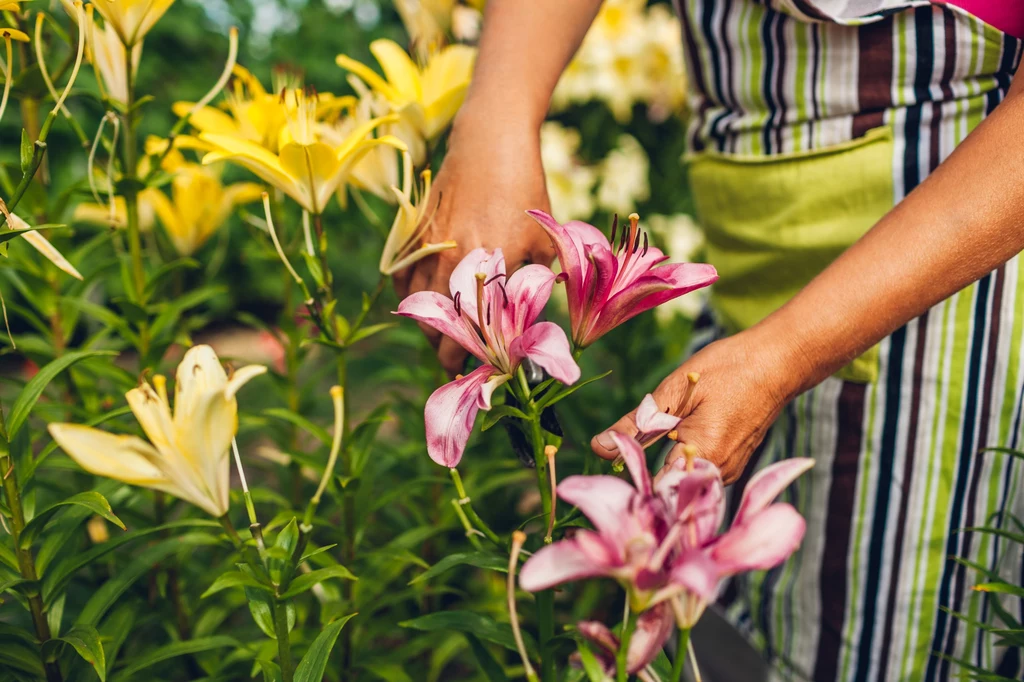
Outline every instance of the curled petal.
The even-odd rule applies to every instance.
[[[470,333],[470,327],[464,322],[451,299],[436,292],[416,292],[404,299],[395,314],[422,322],[449,337],[479,359],[486,361],[486,356],[480,341],[475,333]],[[462,305],[462,313],[468,315],[470,312],[464,299]],[[475,320],[475,311],[472,316]]]
[[[641,403],[637,410],[635,419],[638,430],[646,439],[659,437],[675,428],[678,424],[681,418],[672,414],[661,411],[652,394],[647,394]]]
[[[723,484],[716,468],[712,470],[705,468],[684,473],[681,477],[676,477],[677,472],[671,472],[658,483],[658,490],[677,522],[692,525],[692,530],[683,533],[684,546],[702,547],[712,540],[721,524],[725,511],[725,500]],[[665,481],[670,475],[673,480]]]
[[[642,613],[637,620],[636,628],[629,643],[627,655],[627,672],[634,675],[655,660],[672,631],[673,625],[673,618],[671,610],[667,603],[661,603]]]
[[[547,371],[549,375],[566,385],[570,385],[579,380],[581,372],[572,354],[565,332],[557,325],[551,322],[543,322],[530,326],[523,334],[512,341],[509,348],[514,364],[518,364],[524,358],[528,358]]]
[[[652,492],[652,484],[646,461],[646,456],[642,448],[634,438],[612,431],[608,431],[614,441],[619,453],[623,458],[636,487],[644,497],[650,496]]]
[[[520,572],[519,581],[521,589],[532,592],[541,591],[562,583],[583,578],[606,575],[616,566],[613,551],[601,551],[605,544],[601,537],[592,531],[580,530],[573,538],[554,543],[539,550],[525,563]]]
[[[779,565],[795,551],[802,541],[806,526],[804,519],[791,505],[781,503],[772,505],[753,516],[748,517],[743,525],[735,526],[722,536],[710,547],[711,557],[717,564],[721,575],[731,575],[750,570],[766,570]]]
[[[428,454],[437,463],[449,468],[455,468],[461,459],[479,409],[489,407],[490,394],[495,387],[491,380],[498,372],[492,366],[484,365],[465,377],[444,385],[435,391],[428,400],[425,407],[426,435]]]
[[[814,460],[809,458],[791,458],[767,466],[752,477],[746,486],[733,525],[739,525],[744,523],[746,519],[758,513],[764,509],[795,480],[814,466]]]

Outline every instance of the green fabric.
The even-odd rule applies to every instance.
[[[892,174],[893,134],[888,127],[874,129],[860,139],[816,151],[767,156],[725,155],[707,151],[690,157],[689,170],[698,216],[706,235],[708,261],[716,267],[721,278],[712,289],[712,304],[730,332],[746,329],[781,307],[893,207],[894,195]],[[878,349],[874,347],[837,374],[850,381],[873,382],[878,376]]]

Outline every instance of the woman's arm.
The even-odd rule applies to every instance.
[[[783,406],[796,395],[816,385],[897,328],[1009,260],[1024,249],[1024,82],[1014,85],[1004,102],[976,129],[934,173],[788,303],[753,328],[712,345],[697,354],[660,385],[655,395],[658,404],[685,416],[679,430],[681,441],[696,444],[702,455],[718,463],[729,480],[736,478]],[[699,372],[702,377],[688,407],[679,405],[689,372]],[[614,456],[602,434],[594,439],[594,451],[605,457]],[[611,428],[633,433],[631,414]]]
[[[399,295],[430,289],[447,294],[450,273],[465,254],[477,247],[502,248],[510,271],[525,261],[549,263],[554,256],[549,238],[524,212],[532,208],[549,208],[544,173],[541,162],[539,132],[560,75],[582,41],[601,4],[601,0],[491,0],[487,3],[475,74],[465,102],[454,123],[447,154],[434,186],[434,200],[441,199],[426,242],[455,240],[459,247],[421,261],[395,279]],[[459,346],[431,329],[423,329],[437,348],[442,363],[451,374],[460,372],[466,355]]]

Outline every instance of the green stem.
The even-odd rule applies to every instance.
[[[455,484],[459,499],[455,501],[460,518],[464,515],[466,518],[464,522],[470,524],[467,530],[474,529],[479,531],[493,543],[501,549],[505,548],[500,538],[479,516],[472,505],[471,499],[467,494],[460,475],[457,469],[451,468],[450,474]]]
[[[286,603],[275,597],[274,602],[274,615],[275,630],[278,646],[278,653],[283,682],[292,682],[294,674],[294,664],[290,645]]]
[[[61,682],[62,676],[56,662],[48,661],[42,653],[42,646],[52,638],[39,588],[39,578],[35,565],[31,547],[22,548],[20,540],[26,524],[13,460],[10,455],[9,444],[6,439],[6,426],[0,409],[0,430],[5,435],[0,444],[0,464],[6,462],[6,466],[0,466],[0,476],[3,480],[3,487],[12,518],[11,534],[21,577],[30,582],[26,594],[32,619],[41,647],[40,656],[48,682]]]
[[[134,289],[134,301],[145,306],[145,275],[142,252],[141,230],[138,201],[139,181],[137,176],[138,164],[138,147],[136,126],[135,97],[135,84],[131,59],[131,50],[125,50],[125,66],[128,79],[126,111],[124,115],[123,156],[123,191],[126,207],[127,233],[132,270],[132,281]],[[149,326],[147,320],[139,324],[140,352],[143,358],[149,354]]]
[[[342,486],[341,493],[343,500],[343,514],[344,532],[343,555],[345,565],[352,569],[356,551],[355,500],[347,486]],[[350,435],[349,402],[346,398],[343,405],[342,438],[340,457],[342,475],[347,481],[352,475],[352,461],[349,447]],[[342,657],[344,672],[343,679],[348,679],[353,656],[352,628],[345,628],[342,633]],[[347,353],[343,350],[338,353],[337,362],[337,383],[347,395],[347,382],[348,374]],[[347,580],[343,581],[342,592],[343,598],[350,611],[355,611],[353,583]]]
[[[686,661],[691,629],[689,628],[679,628],[678,633],[678,642],[677,649],[669,682],[681,682],[682,676]]]
[[[359,315],[351,327],[342,344],[348,346],[356,334],[362,327],[371,311],[379,300],[385,289],[388,280],[388,276],[382,275],[377,284],[372,294],[363,306]]]
[[[617,682],[627,682],[629,675],[627,669],[627,664],[628,652],[631,640],[636,627],[637,615],[631,611],[626,621],[623,625],[623,630],[618,651],[616,655],[616,667],[617,671],[616,678]]]

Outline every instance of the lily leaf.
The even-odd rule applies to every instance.
[[[46,524],[49,518],[63,507],[71,505],[76,505],[84,507],[114,524],[123,530],[127,530],[126,526],[112,511],[110,504],[102,494],[94,491],[90,491],[75,495],[50,507],[36,515],[26,526],[20,538],[21,549],[28,549],[36,537]]]
[[[320,682],[323,678],[328,662],[330,654],[344,625],[357,614],[353,613],[342,617],[325,627],[312,643],[295,670],[294,682]]]

